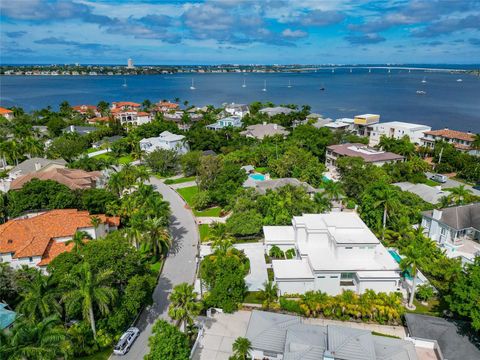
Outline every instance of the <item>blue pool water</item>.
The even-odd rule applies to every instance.
[[[397,263],[400,263],[401,259],[400,255],[394,250],[390,249],[388,251]],[[404,277],[409,280],[412,280],[412,276],[410,274],[408,270],[403,272]],[[418,280],[418,277],[417,278]]]
[[[256,181],[264,181],[265,179],[265,175],[258,173],[253,173],[255,174],[250,174],[249,177]]]
[[[332,181],[330,178],[324,175],[323,174],[322,179],[325,183],[326,182]]]

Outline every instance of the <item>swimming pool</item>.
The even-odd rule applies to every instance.
[[[249,175],[250,178],[256,181],[264,181],[265,179],[265,175],[258,173],[254,173]]]
[[[396,250],[391,249],[387,250],[397,263],[401,263],[400,262],[402,259]],[[412,276],[410,275],[409,270],[406,270],[402,272],[402,274],[406,279],[411,280],[412,280]]]

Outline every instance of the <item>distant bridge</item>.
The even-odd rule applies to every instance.
[[[467,69],[459,69],[437,68],[429,68],[415,67],[393,66],[332,66],[318,66],[320,67],[297,68],[287,69],[290,71],[305,71],[328,70],[332,71],[339,70],[348,70],[352,72],[356,69],[377,70],[403,70],[412,71],[435,72],[451,72],[462,73],[468,71]]]

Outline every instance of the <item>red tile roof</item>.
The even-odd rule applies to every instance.
[[[158,108],[165,108],[172,109],[176,109],[180,106],[178,104],[169,102],[159,102],[156,104]]]
[[[0,107],[0,115],[13,114],[13,111],[2,107]]]
[[[43,260],[37,265],[46,265],[59,254],[65,251],[70,251],[72,246],[66,245],[62,242],[56,242],[56,238],[72,237],[77,230],[85,228],[92,228],[91,217],[88,211],[79,211],[75,209],[64,209],[48,211],[39,215],[28,218],[11,220],[4,224],[0,225],[0,253],[14,253],[13,258],[41,256]],[[96,216],[100,218],[101,223],[118,226],[120,221],[118,217],[111,217],[101,214]]]
[[[85,112],[89,109],[95,111],[93,112],[97,111],[97,107],[94,105],[76,105],[78,106],[73,106],[72,109],[79,112]]]
[[[104,122],[108,122],[109,120],[109,118],[107,117],[97,117],[89,119],[86,121],[90,124],[100,123]]]
[[[56,168],[51,169],[41,170],[24,175],[14,179],[11,183],[10,190],[16,190],[21,189],[26,183],[33,179],[48,180],[52,180],[64,185],[73,190],[94,188],[98,179],[102,176],[100,171],[87,172],[83,170],[78,169]]]
[[[472,142],[475,138],[474,134],[459,131],[447,129],[442,129],[444,130],[436,130],[424,132],[425,135],[439,136],[450,139],[455,139]]]
[[[115,102],[111,104],[113,104],[117,107],[126,107],[124,106],[133,107],[140,107],[141,105],[141,104],[133,102],[127,101],[122,101],[120,102]]]

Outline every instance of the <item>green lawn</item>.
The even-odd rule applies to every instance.
[[[262,304],[261,293],[260,291],[254,291],[250,292],[247,292],[243,302],[246,303],[258,304]]]
[[[198,192],[199,191],[198,186],[191,186],[193,187],[188,187],[177,189],[177,192],[180,194],[190,207],[192,207],[193,202],[193,198]]]
[[[193,197],[199,192],[198,186],[194,186],[177,189],[177,191],[183,198],[192,209],[193,209]],[[211,207],[213,208],[206,209],[201,211],[193,210],[195,216],[200,217],[219,217],[221,212],[221,208],[217,207]]]
[[[125,155],[127,156],[123,156],[119,158],[118,157],[119,164],[120,164],[124,165],[132,162],[133,160],[133,159],[131,155]]]
[[[414,304],[416,308],[414,311],[407,310],[407,312],[429,315],[434,316],[442,316],[443,310],[449,309],[447,305],[443,303],[440,303],[438,299],[433,299],[428,302],[428,305],[423,305],[421,302],[416,299],[414,299]]]
[[[87,149],[86,153],[87,151],[87,154],[97,151],[102,149],[88,148],[90,149]]]
[[[434,187],[440,185],[441,185],[441,184],[430,179],[426,179],[428,180],[425,182],[426,185]]]
[[[266,167],[257,167],[256,166],[255,171],[263,174],[268,172],[268,168]]]
[[[178,184],[193,181],[197,178],[194,176],[190,176],[192,177],[186,177],[175,179],[169,179],[165,180],[165,184],[169,185],[170,184]]]
[[[110,157],[112,156],[108,155],[108,153],[104,153],[104,154],[97,155],[92,158],[98,159],[102,159],[107,160],[112,158]]]
[[[97,353],[87,356],[83,357],[79,357],[78,360],[107,360],[110,356],[112,353],[112,349],[108,348],[106,349],[101,351]]]
[[[199,228],[200,238],[201,242],[204,242],[209,235],[210,233],[210,226],[207,224],[202,224],[198,226],[200,227]]]
[[[221,212],[221,208],[219,207],[214,207],[212,208],[211,208],[200,211],[195,210],[193,211],[195,216],[200,217],[220,217]]]
[[[150,265],[150,270],[156,274],[158,274],[162,266],[163,262],[163,260],[159,260],[158,262],[151,264]]]

